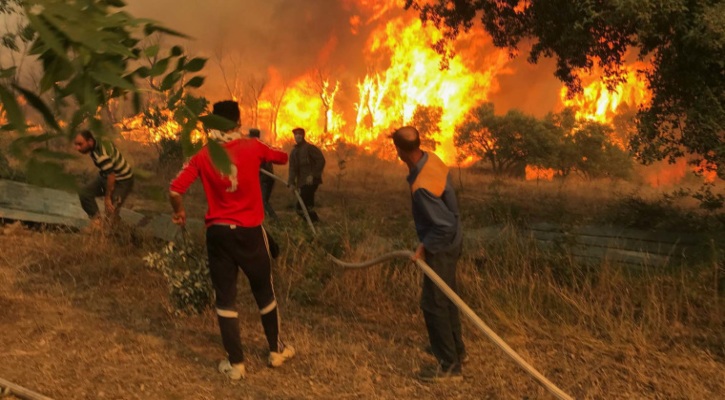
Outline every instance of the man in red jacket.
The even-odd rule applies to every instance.
[[[281,342],[278,310],[272,282],[268,238],[262,226],[264,212],[259,177],[259,166],[265,162],[285,164],[289,158],[285,152],[272,148],[260,141],[243,136],[238,132],[240,117],[238,104],[233,101],[222,101],[214,104],[212,113],[238,123],[234,129],[224,132],[213,130],[209,132],[209,140],[215,140],[223,145],[231,161],[231,175],[225,176],[214,167],[207,146],[193,156],[171,183],[170,198],[174,213],[172,218],[175,223],[183,226],[187,220],[181,197],[197,178],[201,178],[208,205],[206,216],[206,240],[210,273],[216,296],[216,309],[223,345],[229,357],[219,364],[219,371],[235,381],[245,376],[244,358],[236,309],[237,277],[240,267],[250,282],[251,289],[261,314],[261,321],[270,348],[269,363],[270,367],[278,367],[295,354],[294,348]]]

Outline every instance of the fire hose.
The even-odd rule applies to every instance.
[[[480,318],[432,269],[425,261],[417,259],[413,262],[429,278],[435,283],[438,287],[487,337],[507,355],[558,399],[565,400],[571,400],[572,398],[543,375],[527,362],[517,353]],[[387,253],[374,259],[359,263],[344,262],[327,253],[328,258],[340,267],[347,269],[360,269],[370,267],[395,258],[402,258],[411,259],[414,253],[408,250],[401,250]],[[294,191],[308,223],[312,229],[313,235],[317,234],[310,219],[306,208],[296,188]],[[265,170],[260,170],[265,174],[287,184],[283,179]]]

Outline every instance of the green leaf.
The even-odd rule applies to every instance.
[[[111,71],[104,69],[96,71],[91,71],[90,76],[97,81],[104,83],[113,87],[117,87],[131,91],[135,91],[136,87],[130,82],[124,79],[120,76]]]
[[[169,99],[167,103],[167,108],[171,110],[175,109],[176,105],[176,103],[180,100],[182,95],[183,95],[183,88],[181,88],[175,93],[169,97]]]
[[[197,72],[201,70],[204,66],[207,60],[203,58],[193,58],[184,65],[184,69],[189,72]]]
[[[204,81],[205,78],[201,76],[195,76],[187,82],[184,86],[192,87],[194,88],[198,88],[203,85]]]
[[[0,69],[0,79],[10,78],[14,76],[16,72],[16,67],[9,67],[11,68],[6,68]]]
[[[153,45],[144,49],[144,53],[147,57],[152,58],[153,58],[157,55],[160,48],[159,45]]]
[[[24,115],[19,106],[13,94],[9,90],[0,84],[0,99],[7,116],[8,120],[18,131],[23,132],[25,131],[27,127]]]
[[[155,77],[160,75],[164,73],[166,70],[168,66],[169,60],[169,58],[165,58],[160,60],[159,60],[152,66],[150,71],[149,74],[151,77]]]
[[[150,76],[150,70],[148,67],[144,66],[141,66],[133,72],[141,78],[146,78]]]
[[[145,35],[149,36],[156,32],[165,33],[174,36],[189,39],[191,39],[191,37],[177,31],[172,30],[168,28],[161,26],[155,24],[155,21],[151,21],[153,22],[147,24],[144,28]]]
[[[213,163],[218,170],[225,175],[231,175],[231,161],[228,155],[226,149],[222,145],[217,142],[213,140],[209,140],[207,144],[209,151],[210,156]]]
[[[28,162],[26,169],[26,173],[29,183],[41,186],[69,190],[76,190],[76,184],[73,176],[65,172],[62,164],[48,161],[42,161],[32,158]]]
[[[33,35],[34,36],[36,31],[35,30],[31,25],[27,25],[21,30],[20,35],[21,37],[24,41],[29,42],[33,39]]]
[[[85,110],[79,109],[74,113],[70,123],[67,128],[67,132],[66,136],[70,139],[73,139],[77,133],[76,131],[78,126],[80,126],[82,122],[86,119],[87,115]]]
[[[39,34],[39,39],[35,42],[41,42],[46,45],[51,49],[59,56],[67,60],[67,55],[64,47],[61,42],[57,38],[58,34],[52,31],[43,18],[37,15],[33,14],[27,10],[26,15],[32,28]]]
[[[182,129],[179,135],[183,153],[186,158],[190,157],[197,153],[200,147],[191,142],[191,133],[194,129],[196,123],[187,122],[186,124],[182,125]]]
[[[40,143],[48,141],[62,136],[61,134],[55,133],[45,133],[38,135],[25,135],[20,137],[16,139],[11,142],[9,148],[12,155],[19,159],[26,159],[25,151],[31,144],[36,143]]]
[[[176,70],[183,70],[184,66],[186,62],[187,58],[186,56],[183,56],[178,58]]]
[[[216,129],[222,131],[227,131],[232,129],[236,127],[237,123],[235,122],[220,116],[212,114],[210,114],[203,116],[199,117],[199,119],[203,124],[206,129]]]
[[[177,57],[182,55],[183,53],[183,48],[180,46],[176,45],[172,47],[170,51],[170,55],[173,57]]]
[[[89,129],[94,135],[98,140],[107,135],[106,134],[103,124],[101,120],[97,118],[91,118],[89,121]]]
[[[177,71],[173,71],[167,75],[163,80],[159,89],[162,91],[165,91],[171,89],[181,78],[181,74]]]
[[[204,97],[200,97],[187,95],[183,97],[183,102],[188,110],[195,116],[202,114],[205,110],[209,102]]]
[[[21,92],[31,106],[41,113],[46,123],[52,128],[57,131],[60,131],[61,129],[53,114],[43,100],[33,93],[17,85],[12,85],[15,89]]]
[[[121,0],[104,0],[104,2],[110,6],[121,8],[126,6],[125,2],[124,2]]]

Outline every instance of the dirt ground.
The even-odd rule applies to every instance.
[[[241,323],[248,377],[234,384],[215,370],[223,352],[214,314],[179,318],[166,311],[166,286],[160,276],[142,265],[143,250],[77,233],[42,232],[15,226],[0,233],[0,377],[55,399],[462,399],[543,399],[552,397],[470,324],[463,326],[471,360],[464,367],[464,382],[452,384],[426,384],[416,380],[416,370],[434,360],[424,352],[426,341],[422,318],[414,303],[380,310],[374,299],[360,299],[359,307],[303,305],[288,298],[284,287],[279,289],[284,339],[296,347],[299,355],[277,370],[266,367],[266,342],[246,282],[240,284]],[[524,324],[514,329],[492,325],[509,345],[556,384],[576,398],[725,399],[725,367],[722,348],[709,351],[707,347],[675,342],[656,347],[635,342],[612,341],[571,326]]]

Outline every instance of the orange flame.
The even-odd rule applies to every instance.
[[[623,81],[617,85],[613,90],[609,90],[600,78],[601,74],[596,71],[590,73],[583,79],[591,82],[583,87],[583,91],[570,98],[566,87],[561,88],[560,97],[564,106],[575,108],[577,119],[583,119],[605,123],[611,123],[613,118],[622,104],[626,104],[635,109],[648,103],[652,97],[645,78],[638,72],[647,68],[641,61],[624,67]]]
[[[525,168],[525,180],[544,180],[549,181],[553,180],[555,173],[554,169],[546,168],[542,168],[534,166],[527,165]]]
[[[269,126],[277,138],[287,142],[291,140],[290,130],[298,126],[306,128],[308,141],[326,146],[340,140],[371,150],[385,147],[386,134],[392,129],[410,122],[417,106],[434,106],[442,109],[439,133],[430,138],[441,144],[434,150],[445,162],[454,163],[457,155],[453,143],[454,130],[471,108],[488,99],[491,92],[497,89],[495,76],[509,71],[504,68],[509,61],[508,52],[492,49],[486,56],[480,57],[481,44],[491,43],[481,30],[468,32],[457,43],[476,42],[476,58],[466,53],[471,46],[460,46],[459,55],[451,59],[447,69],[440,70],[441,57],[431,47],[442,35],[433,27],[423,25],[420,20],[411,14],[392,13],[398,8],[396,2],[358,0],[355,5],[372,16],[366,19],[361,17],[350,19],[354,32],[361,32],[362,25],[375,24],[364,51],[369,73],[358,80],[355,94],[347,93],[348,98],[353,97],[354,110],[341,109],[336,101],[339,94],[345,90],[338,80],[314,70],[285,84],[274,70],[270,70],[270,79],[259,106],[270,119]],[[327,59],[332,48],[337,42],[332,38],[318,56],[322,62]],[[282,92],[284,96],[275,115],[273,97]]]
[[[364,144],[376,140],[380,135],[389,133],[390,129],[409,123],[417,106],[440,106],[443,111],[440,124],[440,133],[432,138],[441,144],[435,151],[446,163],[454,163],[457,155],[453,143],[454,130],[471,108],[487,100],[490,93],[497,89],[494,77],[503,71],[509,60],[507,52],[492,50],[478,66],[468,65],[467,60],[472,60],[463,53],[451,59],[447,69],[441,71],[440,64],[441,58],[430,46],[440,38],[440,32],[433,27],[424,26],[419,19],[412,20],[402,17],[391,20],[373,33],[369,39],[367,57],[371,65],[390,65],[383,69],[376,68],[358,83],[359,100],[356,109],[356,123],[353,136],[355,144]],[[479,43],[489,43],[488,39],[480,32],[472,32],[458,41],[475,40]]]
[[[181,125],[174,120],[173,115],[167,108],[160,112],[159,125],[150,122],[145,118],[143,113],[125,119],[116,126],[121,130],[121,135],[126,139],[144,143],[157,143],[164,139],[177,139],[182,129]],[[191,134],[191,140],[196,142],[205,140],[206,135],[199,129],[195,129]]]

